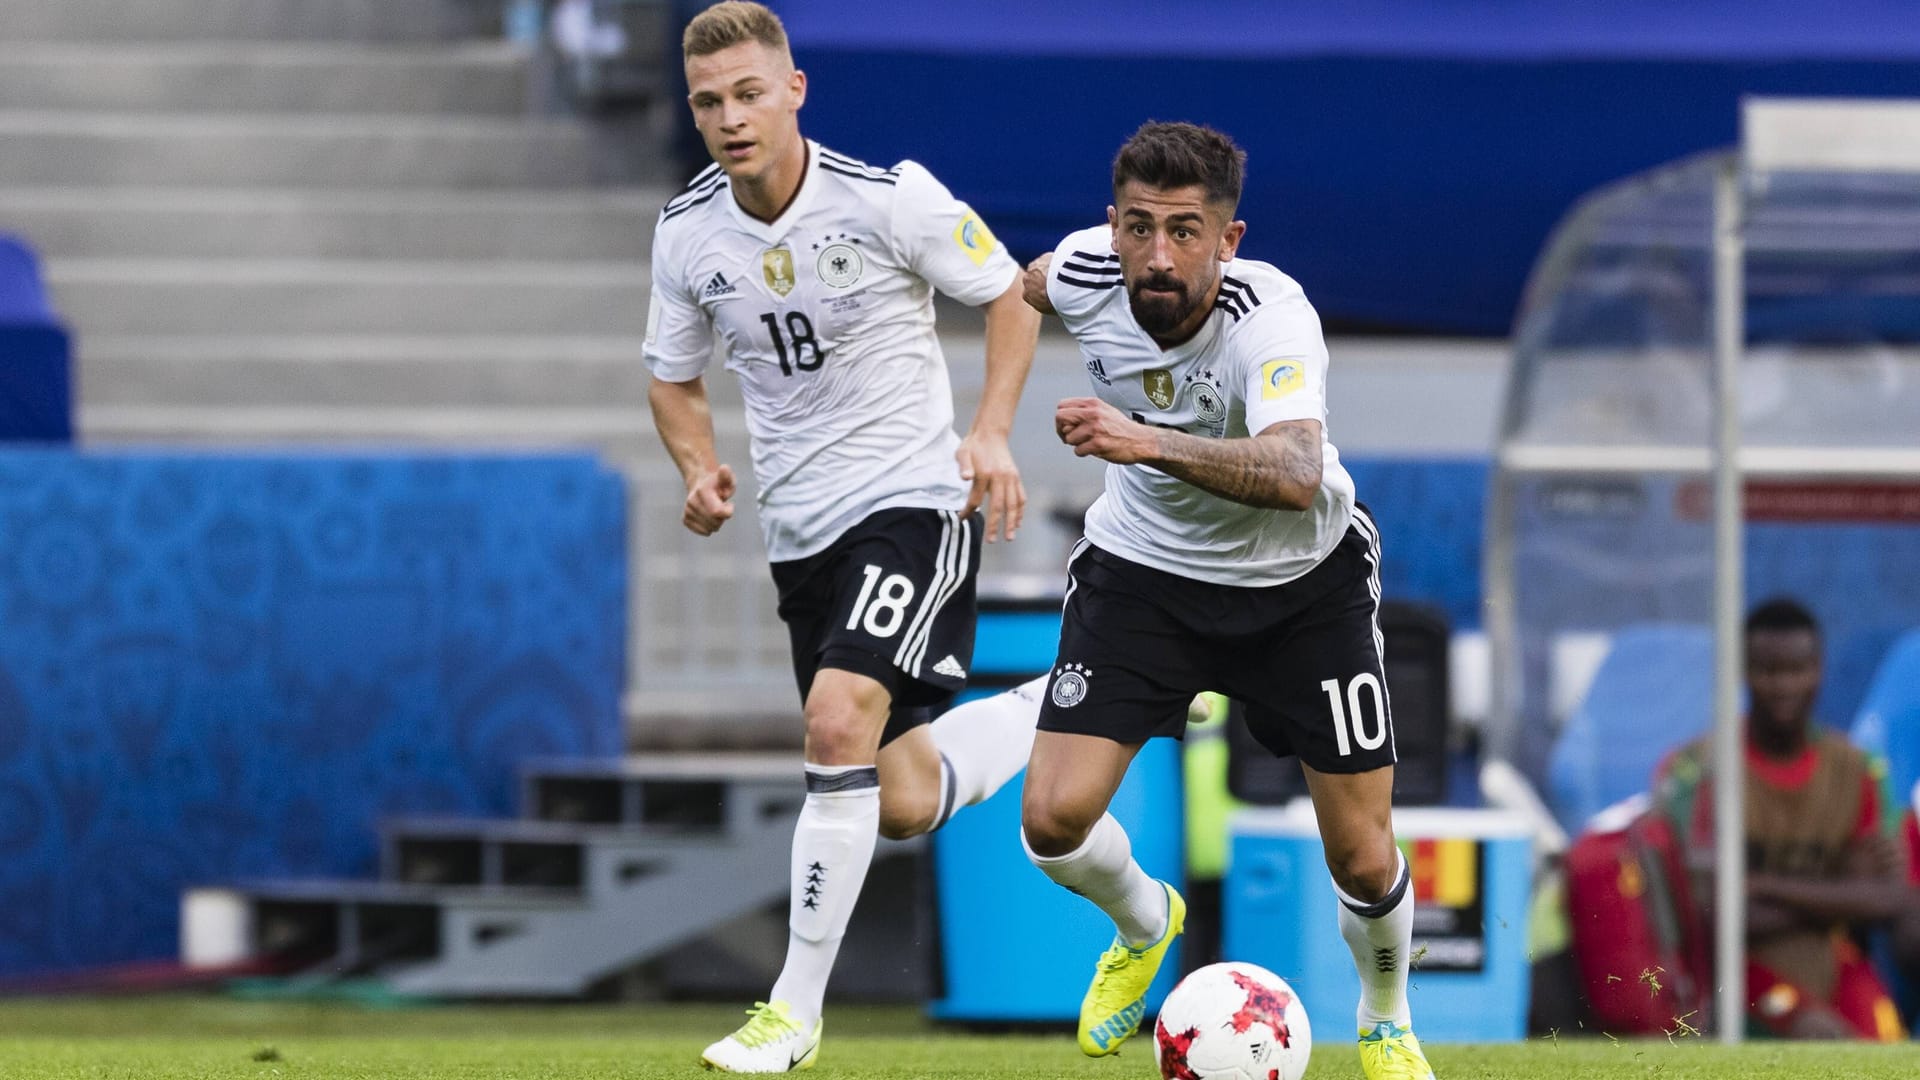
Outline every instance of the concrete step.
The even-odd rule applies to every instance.
[[[596,140],[587,124],[564,120],[459,119],[406,116],[315,117],[262,114],[140,114],[0,110],[0,185],[295,186],[310,188],[407,187],[476,188],[572,186],[632,178],[621,163],[623,147]]]
[[[385,260],[211,260],[65,259],[51,262],[46,275],[58,309],[83,340],[91,334],[395,334],[482,333],[643,334],[648,272],[637,264],[605,262],[420,262]]]
[[[345,409],[469,409],[509,406],[535,410],[570,407],[645,411],[647,378],[638,337],[497,336],[387,337],[128,337],[81,335],[78,340],[79,398],[88,407],[147,407],[174,404],[194,407],[231,408],[300,406]]]
[[[499,6],[475,0],[0,0],[0,24],[9,40],[32,41],[339,39],[373,41],[438,41],[489,34],[497,28]]]
[[[519,259],[646,259],[658,211],[673,190],[662,188],[538,191],[328,191],[261,189],[0,188],[0,228],[23,235],[50,258],[73,257]]]
[[[0,45],[0,101],[15,109],[163,112],[192,111],[520,114],[529,108],[529,62],[524,53],[505,45],[482,43],[433,47],[404,47],[325,43],[284,44],[243,42],[132,44],[15,43]]]

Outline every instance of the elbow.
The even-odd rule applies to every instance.
[[[1285,511],[1303,512],[1312,508],[1320,491],[1320,481],[1318,477],[1310,481],[1297,481],[1284,484],[1275,492],[1272,508]]]

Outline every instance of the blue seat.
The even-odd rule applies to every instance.
[[[1584,699],[1559,736],[1548,758],[1548,802],[1564,827],[1576,833],[1593,813],[1648,788],[1655,768],[1668,752],[1710,729],[1712,713],[1713,635],[1709,627],[1689,624],[1642,624],[1626,627],[1617,634]]]
[[[1913,629],[1897,637],[1878,666],[1850,730],[1850,740],[1865,752],[1886,759],[1890,793],[1900,808],[1909,804],[1916,781],[1920,779],[1920,629]],[[1877,969],[1908,1011],[1920,1006],[1920,987],[1904,982],[1894,962],[1885,933],[1875,934],[1872,953]]]
[[[1850,739],[1865,752],[1886,758],[1891,789],[1895,798],[1905,800],[1920,777],[1920,629],[1912,629],[1897,637],[1878,667],[1850,730]]]
[[[0,233],[0,441],[70,442],[72,437],[72,387],[69,336],[52,308],[33,248],[19,238]]]

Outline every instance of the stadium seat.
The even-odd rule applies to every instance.
[[[24,239],[0,233],[0,442],[70,442],[72,437],[72,378],[69,335],[54,311],[41,274],[38,256]]]
[[[1878,667],[1851,728],[1850,739],[1864,751],[1887,760],[1891,792],[1905,794],[1920,780],[1920,629],[1912,629],[1897,637]]]
[[[1548,801],[1568,832],[1578,832],[1591,814],[1647,788],[1655,768],[1666,753],[1710,728],[1712,712],[1713,636],[1709,627],[1683,624],[1641,624],[1621,629],[1584,699],[1556,741],[1548,761]]]

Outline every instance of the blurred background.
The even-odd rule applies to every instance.
[[[655,215],[705,159],[685,113],[677,43],[695,0],[0,0],[0,883],[0,986],[17,993],[220,983],[463,997],[753,997],[778,970],[801,725],[752,506],[709,541],[680,527],[681,485],[651,426],[641,352]],[[1405,842],[1421,855],[1430,1033],[1495,1040],[1599,1008],[1603,972],[1575,961],[1561,855],[1600,810],[1648,789],[1656,763],[1711,723],[1711,182],[1737,137],[1743,96],[1920,98],[1920,20],[1897,0],[1697,2],[1361,2],[776,2],[810,86],[802,132],[854,158],[925,163],[1024,261],[1104,216],[1113,151],[1145,119],[1212,123],[1249,151],[1243,252],[1299,279],[1329,332],[1331,435],[1382,528]],[[1793,594],[1821,620],[1826,659],[1816,718],[1873,753],[1885,836],[1898,838],[1920,762],[1920,188],[1911,177],[1791,178],[1751,189],[1742,433],[1749,443],[1747,597]],[[997,798],[930,842],[883,845],[836,977],[839,996],[925,1003],[942,1019],[991,1022],[1068,1019],[1101,928],[1049,893],[1012,840],[1017,807]],[[1248,753],[1223,703],[1196,702],[1197,737],[1143,758],[1124,797],[1148,869],[1186,877],[1204,901],[1187,965],[1227,952],[1350,997],[1296,768]],[[1086,390],[1076,347],[1047,327],[1014,436],[1031,501],[1020,540],[986,551],[979,690],[1048,669],[1065,557],[1101,474],[1052,440],[1052,402]],[[1032,919],[1088,938],[1055,968],[1014,939],[1005,955],[953,949],[996,913]],[[940,328],[963,418],[982,381],[980,316],[943,301]],[[747,463],[739,392],[718,369],[710,380],[723,461]],[[1890,987],[1901,985],[1894,952],[1862,932]]]

